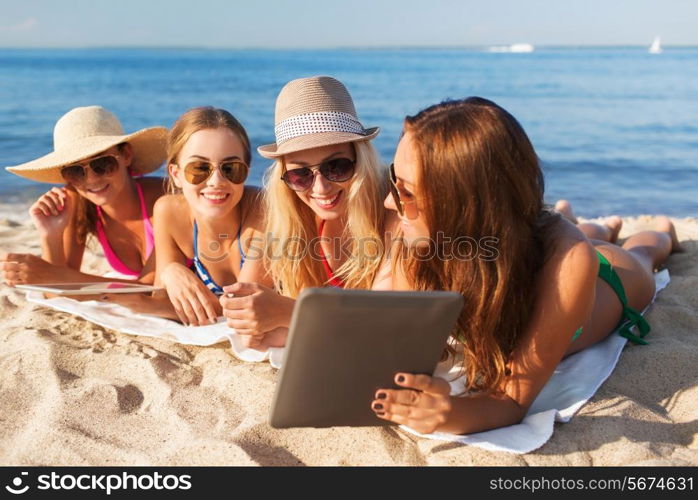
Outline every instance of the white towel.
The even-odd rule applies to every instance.
[[[457,435],[442,433],[423,435],[405,426],[401,427],[410,433],[426,438],[472,445],[493,451],[504,451],[521,454],[530,452],[545,444],[552,435],[555,421],[566,422],[588,401],[613,370],[627,340],[616,334],[611,334],[607,339],[564,359],[558,366],[553,375],[535,400],[523,421],[519,424],[470,435]],[[269,361],[274,368],[279,368],[282,364],[284,348],[271,348],[266,353],[244,347],[239,336],[221,320],[218,324],[196,327],[188,327],[167,319],[141,314],[135,314],[125,307],[108,302],[88,301],[82,302],[62,297],[46,299],[38,292],[29,292],[26,297],[30,301],[82,317],[101,326],[129,334],[162,338],[187,344],[204,346],[229,341],[234,355],[239,359],[250,362]],[[668,270],[655,274],[656,293],[666,287],[670,280]],[[454,390],[462,384],[462,379],[451,382]]]
[[[467,435],[457,435],[445,433],[420,434],[404,425],[400,427],[413,434],[432,439],[472,445],[493,451],[503,451],[520,454],[528,453],[540,447],[549,440],[553,432],[554,422],[568,422],[572,417],[594,394],[612,372],[628,339],[614,333],[610,335],[604,340],[564,359],[558,366],[553,375],[536,398],[523,421],[519,424],[484,432]],[[670,279],[668,269],[655,274],[656,294],[668,285]],[[459,380],[452,384],[452,390]]]
[[[284,348],[272,348],[264,352],[244,347],[240,337],[234,330],[228,327],[222,317],[217,324],[201,326],[185,326],[175,321],[150,315],[133,313],[129,308],[113,303],[98,301],[79,301],[66,297],[44,298],[40,292],[28,292],[26,300],[78,316],[98,325],[127,334],[161,338],[189,345],[207,346],[226,341],[230,342],[233,354],[239,359],[249,362],[269,361],[274,368],[280,368]]]

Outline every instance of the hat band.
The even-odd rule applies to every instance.
[[[279,145],[293,138],[310,134],[326,132],[346,132],[361,135],[365,135],[365,130],[359,121],[355,117],[348,113],[328,111],[329,112],[317,112],[294,116],[278,123],[275,127],[276,144]]]

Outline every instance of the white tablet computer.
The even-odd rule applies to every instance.
[[[432,374],[443,353],[448,338],[461,311],[463,300],[462,295],[452,292],[409,292],[346,290],[335,288],[310,288],[302,292],[294,308],[283,365],[280,371],[270,418],[270,425],[277,428],[298,427],[363,426],[392,425],[376,416],[370,406],[377,388],[397,388],[392,379],[397,372]]]
[[[108,293],[142,293],[155,291],[161,289],[153,286],[136,283],[112,282],[87,282],[85,283],[38,284],[15,285],[15,288],[19,289],[43,292],[59,295],[92,295]]]

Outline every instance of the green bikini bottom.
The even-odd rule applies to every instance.
[[[618,334],[637,344],[641,344],[646,345],[648,342],[643,339],[650,330],[650,326],[640,313],[636,310],[629,306],[623,285],[619,277],[608,260],[597,250],[596,252],[599,259],[599,267],[598,276],[606,282],[614,291],[618,297],[623,308],[621,320],[614,330],[618,330]],[[573,334],[572,341],[576,340],[582,333],[582,326]],[[632,333],[630,329],[634,326],[638,326],[639,336]]]

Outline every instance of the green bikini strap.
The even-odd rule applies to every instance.
[[[622,325],[619,330],[620,335],[637,344],[647,345],[649,343],[643,339],[650,330],[650,326],[643,316],[637,311],[628,305],[627,297],[622,282],[610,263],[601,253],[597,251],[600,264],[598,276],[608,283],[617,295],[621,303],[623,310],[623,318],[627,318],[627,323],[621,318]],[[640,334],[639,337],[631,332],[632,326],[637,326]]]

